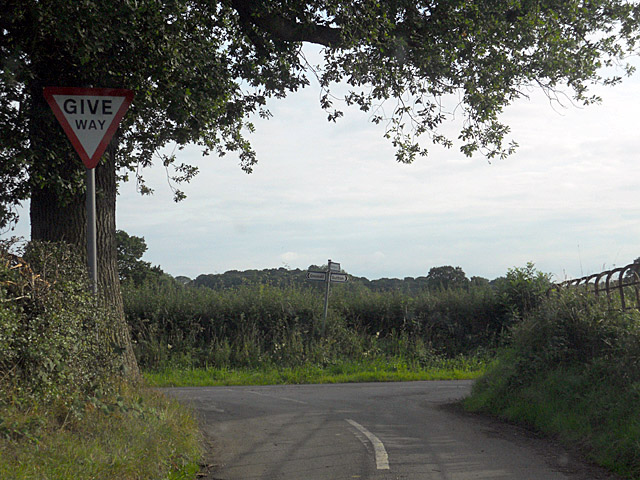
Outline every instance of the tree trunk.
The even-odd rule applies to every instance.
[[[63,241],[75,246],[86,256],[87,235],[86,220],[86,190],[83,186],[85,177],[85,169],[57,121],[43,95],[43,87],[59,85],[88,85],[78,75],[78,66],[66,61],[74,56],[65,54],[63,46],[50,42],[34,46],[32,70],[36,73],[28,84],[30,103],[28,107],[29,128],[30,184],[31,189],[30,212],[32,240]],[[140,374],[132,346],[130,330],[125,319],[117,265],[117,257],[115,235],[116,176],[115,147],[118,141],[116,134],[96,170],[96,202],[98,291],[99,299],[114,312],[114,322],[105,341],[123,349],[123,361],[126,377],[135,381],[139,380]]]
[[[96,183],[96,208],[98,272],[98,294],[101,300],[115,312],[115,322],[111,327],[110,338],[105,340],[113,343],[123,350],[123,361],[126,377],[135,381],[139,380],[140,374],[132,346],[130,331],[125,319],[117,265],[117,257],[115,237],[116,174],[115,167],[115,148],[110,147],[95,171]],[[75,195],[69,200],[61,202],[58,194],[49,186],[40,187],[33,186],[30,207],[31,229],[32,240],[63,241],[76,246],[86,255],[86,194]],[[77,169],[82,169],[77,159],[69,158],[69,162],[75,162]]]

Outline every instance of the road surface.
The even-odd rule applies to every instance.
[[[573,454],[544,439],[536,438],[526,431],[491,419],[464,413],[455,403],[470,392],[471,381],[434,381],[422,382],[250,387],[200,387],[164,389],[166,393],[197,410],[209,450],[207,480],[289,479],[293,480],[392,479],[423,480],[461,480],[476,479],[499,480],[590,480],[615,478],[581,461]]]

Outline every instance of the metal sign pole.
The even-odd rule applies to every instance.
[[[330,278],[331,260],[329,258],[327,266],[326,280],[326,288],[325,295],[324,308],[322,328],[322,337],[326,336],[325,335],[325,328],[328,310],[328,305],[330,285]]]
[[[86,168],[86,207],[87,229],[87,250],[88,266],[90,278],[92,293],[97,295],[97,250],[96,217],[95,181],[95,169],[91,168]]]

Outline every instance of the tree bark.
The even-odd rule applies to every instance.
[[[117,266],[117,255],[115,241],[115,211],[116,189],[115,160],[111,149],[96,169],[96,210],[98,265],[98,294],[101,301],[113,311],[115,323],[111,325],[109,336],[105,341],[111,343],[123,350],[123,364],[125,368],[125,376],[137,381],[140,374],[132,347],[130,331],[125,319]],[[86,195],[78,196],[64,206],[60,206],[57,196],[47,188],[32,190],[30,213],[31,219],[31,236],[32,240],[63,241],[76,246],[86,254],[86,211],[85,207]]]

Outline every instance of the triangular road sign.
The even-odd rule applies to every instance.
[[[106,149],[120,122],[131,104],[133,97],[133,91],[125,89],[61,87],[44,87],[44,96],[81,159],[87,168],[91,169],[95,168]]]

